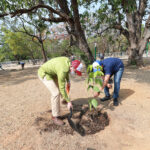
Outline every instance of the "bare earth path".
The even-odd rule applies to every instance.
[[[120,94],[120,104],[117,108],[112,105],[112,101],[100,103],[99,107],[108,113],[110,120],[110,124],[104,130],[92,135],[90,135],[83,137],[76,133],[72,135],[62,135],[57,131],[40,133],[35,123],[36,118],[41,115],[47,114],[48,119],[50,119],[50,95],[48,91],[40,81],[37,76],[37,68],[27,68],[24,70],[4,71],[0,71],[0,150],[84,150],[88,149],[95,150],[150,150],[150,67],[139,70],[132,68],[126,68],[123,76]],[[88,100],[88,97],[92,97],[92,94],[88,94],[86,90],[86,86],[83,75],[82,79],[76,78],[71,80],[71,93],[70,95],[75,104],[81,103],[86,104]],[[66,112],[66,110],[62,110],[62,114]]]

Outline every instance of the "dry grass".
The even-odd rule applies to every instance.
[[[16,70],[12,71],[8,70],[4,71],[0,71],[0,150],[80,150],[84,150],[88,148],[99,150],[132,150],[149,150],[150,144],[149,145],[150,137],[150,100],[150,69],[147,65],[145,69],[139,70],[132,68],[126,68],[122,80],[119,100],[120,104],[118,107],[114,107],[111,101],[103,103],[99,102],[99,107],[108,113],[110,120],[110,125],[102,131],[95,134],[82,137],[76,133],[72,135],[70,134],[61,134],[57,130],[53,132],[40,132],[39,128],[35,124],[36,118],[46,114],[47,119],[51,119],[50,95],[48,91],[37,77],[37,68],[25,68],[25,70]],[[87,104],[89,97],[93,97],[91,93],[87,93],[84,79],[84,75],[82,78],[73,78],[71,81],[71,98],[75,104]],[[69,112],[62,106],[62,115]]]

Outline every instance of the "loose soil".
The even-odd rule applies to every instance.
[[[75,106],[74,105],[74,109],[73,113],[74,113],[71,119],[72,126],[67,122],[69,122],[67,118],[69,117],[69,114],[60,117],[62,118],[65,123],[66,124],[62,126],[58,126],[54,124],[52,120],[51,121],[49,117],[49,112],[47,112],[43,114],[35,120],[35,124],[37,127],[41,135],[43,131],[44,132],[51,132],[51,133],[57,130],[59,131],[61,135],[65,134],[69,134],[74,135],[74,132],[76,132],[80,134],[82,136],[91,135],[89,134],[94,134],[102,130],[104,130],[105,126],[109,125],[109,119],[107,113],[107,112],[102,113],[101,110],[91,110],[90,112],[88,107],[84,107],[86,108],[80,110],[78,109],[82,107],[81,106],[78,108],[79,105]],[[74,126],[76,127],[74,130]]]
[[[25,65],[25,70],[21,70],[21,68],[11,68],[14,70],[9,70],[5,67],[6,71],[0,71],[0,150],[85,150],[89,149],[94,150],[150,150],[150,75],[150,61],[148,57],[147,62],[148,62],[147,66],[141,69],[137,69],[135,66],[127,67],[125,69],[122,80],[119,98],[119,107],[113,107],[113,100],[102,102],[98,99],[104,97],[104,92],[97,99],[99,103],[98,110],[92,113],[96,119],[92,119],[89,111],[88,111],[82,115],[81,120],[79,118],[81,111],[88,107],[88,100],[93,97],[92,92],[87,92],[85,80],[86,76],[71,78],[71,88],[70,97],[73,103],[74,107],[73,117],[70,119],[76,124],[80,124],[85,131],[85,135],[83,136],[71,128],[67,119],[69,112],[65,106],[61,104],[61,115],[64,116],[65,126],[63,127],[57,127],[52,124],[51,119],[51,112],[50,93],[37,76],[37,71],[38,67],[28,68]],[[113,90],[111,88],[110,93],[112,94]],[[94,120],[98,121],[100,122],[94,122]]]

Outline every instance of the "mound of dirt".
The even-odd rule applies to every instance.
[[[93,134],[94,134],[102,130],[104,130],[105,126],[109,125],[109,118],[106,112],[102,113],[99,109],[90,111],[88,108],[83,109],[79,111],[77,107],[77,109],[74,109],[72,118],[70,122],[68,119],[69,114],[62,116],[62,118],[65,123],[66,124],[62,126],[58,126],[54,124],[53,123],[48,112],[43,113],[42,115],[35,120],[35,124],[40,132],[41,135],[44,132],[52,132],[57,131],[62,135],[66,134],[70,134],[73,135],[75,131],[76,132],[80,134],[82,136]]]
[[[92,111],[87,111],[82,117],[80,124],[85,130],[85,134],[94,134],[102,130],[104,130],[105,126],[109,125],[109,120],[108,116],[106,112],[103,113],[99,110],[96,110]]]

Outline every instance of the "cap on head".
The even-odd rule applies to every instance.
[[[81,70],[83,66],[81,62],[79,60],[75,60],[71,62],[71,66],[75,69],[75,73],[79,76],[82,76]]]
[[[104,54],[100,53],[99,54],[100,61],[101,60],[105,59],[104,58]]]
[[[97,67],[98,66],[100,66],[100,61],[95,61],[93,64],[93,72],[100,71],[100,67],[98,70]]]

